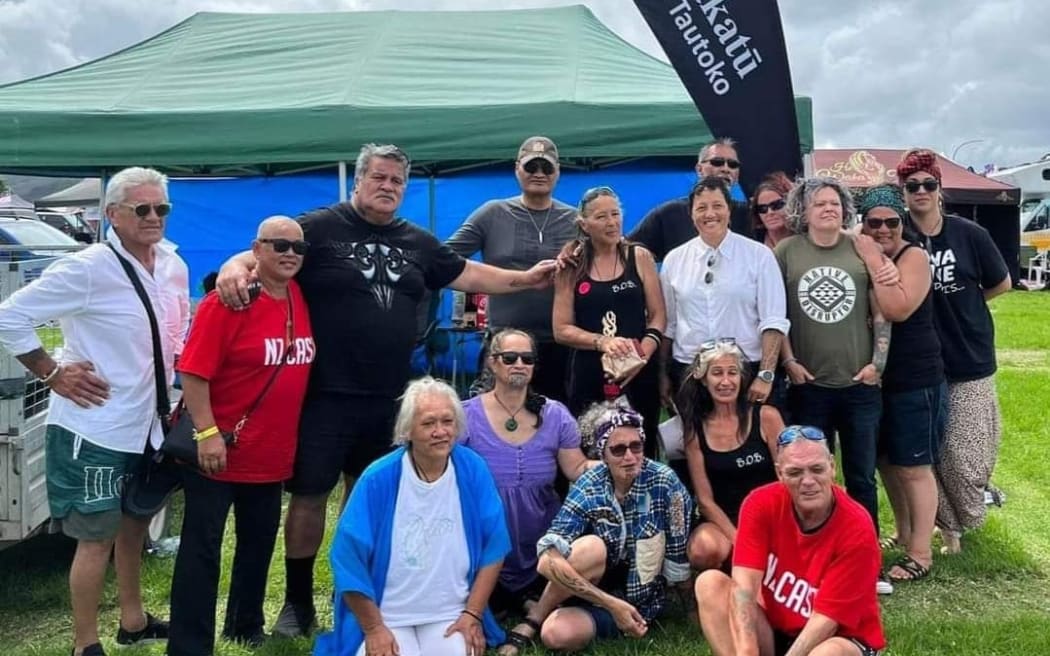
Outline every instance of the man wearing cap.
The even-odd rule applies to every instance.
[[[865,509],[835,483],[835,463],[822,432],[813,426],[789,426],[778,435],[776,461],[778,481],[755,489],[741,506],[731,577],[718,570],[707,570],[698,577],[695,588],[702,631],[715,655],[772,655],[875,656],[886,646],[874,586],[882,562],[875,532]]]
[[[504,269],[527,270],[541,260],[557,257],[562,247],[576,236],[575,208],[552,198],[560,171],[557,147],[548,137],[534,136],[525,140],[519,149],[514,171],[522,193],[509,198],[491,200],[478,207],[446,243],[454,251],[467,259],[480,251],[484,262]],[[535,338],[538,359],[532,385],[536,393],[565,402],[567,349],[554,341],[552,326],[553,289],[542,289],[491,298],[488,305],[490,332],[511,327],[526,330]]]
[[[689,198],[684,196],[666,202],[651,210],[628,236],[629,240],[643,244],[661,263],[671,250],[696,237],[697,233],[693,222]],[[721,138],[705,145],[700,151],[695,169],[699,178],[717,177],[726,181],[731,189],[739,180],[741,163],[738,158],[734,139]],[[730,230],[747,238],[753,237],[746,202],[734,202],[731,209]]]

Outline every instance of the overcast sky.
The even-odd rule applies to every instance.
[[[780,0],[795,92],[813,97],[817,147],[932,147],[978,169],[991,162],[1002,166],[1035,160],[1050,151],[1050,0]],[[0,84],[66,68],[139,42],[200,11],[262,12],[391,9],[453,9],[530,8],[583,3],[626,40],[666,60],[632,0],[291,0],[0,0]]]

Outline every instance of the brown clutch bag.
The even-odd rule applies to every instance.
[[[633,375],[643,368],[646,364],[639,340],[632,340],[634,347],[634,353],[624,357],[613,357],[608,354],[602,354],[601,361],[605,375],[612,381],[621,381]]]

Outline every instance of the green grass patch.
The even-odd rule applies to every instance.
[[[994,481],[1009,495],[1005,507],[991,510],[986,526],[964,538],[965,552],[956,556],[937,556],[931,578],[917,584],[898,584],[895,594],[880,601],[892,656],[1005,656],[1050,654],[1050,520],[1050,468],[1046,465],[1050,434],[1050,294],[1012,292],[992,302],[1001,367],[997,380],[1003,415],[1003,441]],[[60,536],[42,536],[0,553],[0,653],[4,656],[67,656],[72,636],[66,576],[73,551],[72,542]],[[666,656],[706,656],[711,653],[695,625],[677,614],[653,626],[646,639],[609,642],[594,646],[587,652],[599,656],[657,655]],[[148,609],[166,616],[173,560],[147,557],[142,581]],[[254,652],[230,643],[218,642],[218,656],[297,656],[310,653],[310,641],[273,642]],[[272,622],[282,604],[284,580],[282,543],[280,537],[270,575],[266,612]],[[112,574],[107,584],[100,624],[105,646],[112,653],[118,618]],[[331,577],[327,566],[318,566],[316,600],[321,618],[331,618]],[[218,618],[223,616],[232,547],[232,521],[228,526],[223,579],[220,585]],[[131,656],[164,654],[163,645],[120,650]],[[891,527],[891,517],[883,498],[883,526]],[[329,509],[329,530],[335,524],[336,502]],[[535,648],[527,654],[545,653]]]

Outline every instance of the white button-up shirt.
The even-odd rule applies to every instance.
[[[42,347],[35,328],[50,320],[58,320],[64,341],[60,363],[88,361],[94,365],[96,374],[110,385],[110,396],[103,405],[84,408],[57,394],[51,394],[48,423],[61,426],[94,444],[120,452],[143,453],[147,437],[157,449],[163,437],[157,416],[151,331],[147,313],[119,261],[105,244],[98,244],[60,259],[45,270],[39,279],[15,292],[0,305],[0,346],[19,356]],[[177,257],[171,249],[155,248],[154,274],[149,273],[122,245],[114,234],[107,239],[133,265],[152,304],[158,323],[167,381],[172,381],[177,337],[184,328],[181,298],[189,296],[183,271],[172,259]]]
[[[661,272],[661,283],[667,311],[666,335],[673,340],[672,356],[678,362],[689,365],[705,341],[721,338],[733,338],[748,360],[758,362],[761,358],[761,332],[772,329],[787,335],[790,323],[786,317],[786,299],[784,282],[773,252],[764,245],[730,231],[716,248],[707,245],[699,236],[672,250],[665,259]],[[704,280],[709,272],[711,281],[708,285]]]

